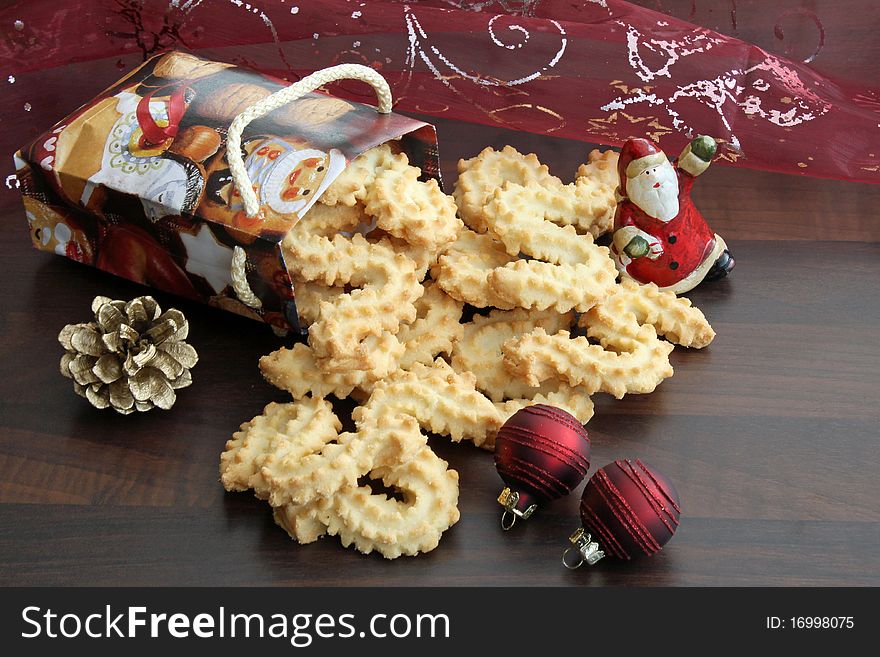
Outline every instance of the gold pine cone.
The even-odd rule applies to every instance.
[[[65,325],[57,338],[66,351],[60,362],[61,373],[74,381],[74,391],[99,409],[111,407],[121,414],[150,410],[155,407],[169,410],[176,400],[176,390],[190,385],[192,381],[190,370],[199,360],[195,349],[184,341],[188,334],[188,322],[181,311],[172,308],[163,313],[157,302],[150,296],[139,297],[127,302],[97,296],[92,303],[95,322]]]

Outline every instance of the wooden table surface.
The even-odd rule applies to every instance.
[[[4,272],[0,326],[0,583],[22,585],[798,585],[880,585],[880,485],[878,475],[880,260],[880,188],[717,167],[697,181],[698,203],[734,251],[738,266],[731,278],[700,288],[690,295],[718,332],[714,344],[702,351],[674,350],[675,375],[650,395],[631,395],[620,401],[599,395],[590,430],[594,468],[619,457],[638,457],[658,467],[674,481],[683,502],[683,522],[673,541],[657,556],[632,563],[605,562],[570,573],[559,564],[569,533],[578,526],[578,493],[543,508],[529,522],[503,534],[495,497],[501,488],[490,454],[435,437],[430,444],[461,473],[460,519],[431,554],[391,562],[343,549],[334,537],[300,547],[273,523],[269,507],[248,494],[226,494],[218,481],[218,457],[228,436],[269,402],[286,396],[261,380],[256,360],[284,342],[260,324],[158,293],[161,306],[177,306],[191,318],[191,342],[201,355],[192,387],[182,391],[174,409],[125,417],[93,409],[58,372],[58,332],[65,323],[88,320],[90,301],[97,294],[126,299],[146,292],[145,288],[31,248],[17,193],[0,192],[0,246]],[[562,177],[570,176],[587,151],[583,144],[441,121],[439,125],[447,187],[454,181],[454,161],[487,145],[511,144],[535,152]]]

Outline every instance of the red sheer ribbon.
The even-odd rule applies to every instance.
[[[782,45],[779,54],[689,21],[620,0],[371,1],[217,0],[19,0],[0,8],[0,73],[2,121],[16,129],[0,131],[0,144],[9,153],[122,75],[148,55],[169,48],[189,48],[200,55],[244,65],[291,80],[319,68],[346,61],[365,63],[381,71],[393,86],[397,109],[593,142],[618,144],[630,136],[650,136],[669,153],[676,153],[692,134],[709,133],[721,142],[720,158],[731,164],[801,174],[880,183],[880,89],[875,87],[880,67],[871,63],[878,18],[823,0],[809,2],[815,13],[800,0],[750,4],[745,10],[729,0],[663,0],[671,13],[705,22],[730,14],[731,23],[717,28]],[[364,101],[365,90],[343,83],[333,92]],[[799,30],[806,46],[793,47]],[[810,60],[793,62],[784,55]],[[659,0],[645,3],[664,8]]]

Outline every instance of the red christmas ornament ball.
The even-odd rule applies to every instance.
[[[512,509],[523,515],[531,507],[565,496],[581,483],[589,470],[590,442],[586,431],[581,423],[569,413],[553,406],[537,404],[520,410],[507,420],[497,434],[495,445],[495,463],[497,471],[508,488],[520,497]]]
[[[604,552],[620,559],[628,560],[639,555],[651,555],[657,552],[671,539],[679,524],[681,510],[679,496],[671,482],[661,473],[639,460],[622,459],[600,468],[589,480],[583,492],[580,507],[582,524]]]

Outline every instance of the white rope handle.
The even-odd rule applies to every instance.
[[[252,218],[258,214],[260,205],[245,167],[241,152],[241,139],[244,128],[254,120],[328,83],[344,79],[361,80],[371,85],[375,90],[378,100],[378,112],[386,114],[391,112],[392,100],[390,88],[386,80],[372,68],[358,64],[341,64],[315,72],[259,101],[234,118],[227,132],[227,160],[236,188],[240,194],[247,215]],[[239,299],[246,305],[253,308],[262,308],[262,303],[249,286],[246,276],[246,253],[241,247],[235,246],[231,270],[232,286]]]
[[[358,64],[341,64],[318,71],[309,75],[295,83],[276,92],[256,103],[234,118],[227,132],[227,159],[236,187],[240,194],[248,217],[256,216],[259,211],[259,203],[244,165],[241,153],[241,139],[243,130],[250,122],[271,112],[330,82],[346,79],[361,80],[371,85],[375,90],[378,100],[378,112],[386,114],[391,112],[392,102],[391,92],[387,81],[376,71],[366,66]]]
[[[246,305],[252,308],[258,309],[262,307],[262,301],[255,295],[247,281],[246,274],[246,267],[247,255],[243,248],[239,246],[234,246],[231,270],[231,280],[233,289],[240,300]]]

